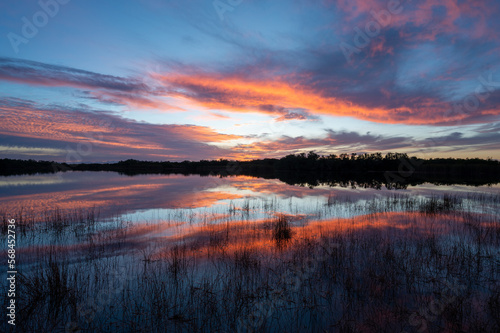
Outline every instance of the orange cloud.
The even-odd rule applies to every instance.
[[[103,144],[115,146],[141,148],[154,148],[148,143],[135,141],[130,138],[124,137],[117,140],[116,128],[111,128],[100,123],[98,117],[91,113],[86,116],[82,113],[76,114],[69,112],[59,112],[56,110],[45,110],[34,108],[13,106],[15,107],[1,106],[3,116],[3,120],[0,124],[0,134],[12,135],[40,139],[45,139],[67,141],[67,140],[76,141],[81,140],[88,141],[89,138],[98,139],[105,135],[108,139]]]
[[[406,101],[406,106],[389,108],[385,107],[368,107],[336,97],[330,97],[320,91],[316,91],[305,84],[307,77],[274,77],[257,80],[238,76],[224,76],[216,73],[188,74],[181,74],[175,73],[167,75],[154,74],[160,80],[173,91],[172,95],[193,100],[201,106],[210,109],[219,109],[236,112],[257,112],[280,117],[289,114],[293,114],[294,110],[301,110],[307,113],[350,117],[384,123],[402,123],[415,125],[428,124],[435,124],[444,122],[461,121],[469,117],[467,113],[449,113],[451,106],[448,102],[422,97]],[[478,115],[500,114],[500,109],[492,110],[477,110]],[[375,47],[374,51],[381,51]]]
[[[18,146],[20,141],[13,138],[25,138],[44,146],[61,148],[70,147],[71,151],[81,150],[81,157],[91,156],[94,161],[96,152],[102,156],[120,158],[124,155],[127,159],[140,155],[142,159],[150,157],[157,157],[161,159],[181,159],[218,158],[226,156],[226,152],[210,144],[243,138],[241,136],[219,133],[208,127],[192,125],[157,125],[125,119],[107,112],[99,112],[56,108],[48,109],[29,102],[22,103],[8,99],[0,100],[0,109],[2,113],[2,121],[0,125],[0,135],[10,137],[10,141]]]

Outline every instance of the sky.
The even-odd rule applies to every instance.
[[[0,157],[56,161],[69,163],[110,162],[129,159],[169,161],[220,159],[243,160],[280,157],[290,154],[313,151],[322,155],[349,153],[402,152],[424,158],[448,157],[459,158],[474,157],[500,159],[500,1],[431,0],[272,0],[185,0],[181,1],[153,0],[45,0],[37,1],[17,0],[0,2]]]

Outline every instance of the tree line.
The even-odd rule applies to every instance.
[[[148,174],[190,174],[227,176],[236,175],[247,175],[266,178],[277,178],[288,183],[306,185],[351,180],[358,180],[362,183],[399,183],[430,182],[446,184],[466,182],[479,185],[500,182],[500,162],[492,159],[466,158],[440,158],[422,159],[402,153],[379,153],[323,155],[311,151],[307,153],[291,154],[278,159],[267,158],[248,161],[235,161],[224,159],[176,162],[164,161],[142,161],[131,159],[114,163],[89,163],[72,164],[47,161],[0,159],[0,175],[13,175],[75,171],[112,171],[127,175]]]

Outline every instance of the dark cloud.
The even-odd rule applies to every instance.
[[[253,147],[254,151],[269,157],[282,157],[283,155],[295,153],[308,150],[314,150],[320,154],[327,154],[343,152],[387,151],[395,151],[400,149],[407,148],[412,145],[413,141],[412,137],[385,137],[381,135],[363,134],[352,131],[340,131],[326,130],[326,137],[318,138],[307,138],[303,136],[295,137],[290,137],[286,136],[274,141],[263,141],[247,145],[240,145],[235,148],[236,151],[245,151]]]
[[[38,62],[19,59],[7,58],[0,58],[0,79],[17,82],[31,84],[47,86],[67,86],[85,88],[101,88],[126,92],[143,92],[148,90],[147,86],[139,80],[134,78],[126,78],[106,75],[74,68],[47,64]]]

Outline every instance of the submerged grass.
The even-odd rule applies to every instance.
[[[365,203],[365,215],[314,222],[292,222],[290,216],[282,214],[268,221],[218,224],[205,223],[200,229],[174,238],[155,239],[149,247],[140,247],[132,226],[119,222],[105,234],[92,215],[82,214],[76,220],[62,212],[52,215],[56,222],[33,221],[28,232],[39,232],[37,225],[48,233],[61,233],[60,226],[72,230],[77,224],[87,237],[80,237],[81,247],[49,246],[31,253],[33,265],[22,270],[18,282],[18,330],[25,332],[250,332],[443,332],[496,332],[500,330],[500,234],[498,196],[465,196],[424,198],[399,196]],[[355,202],[330,199],[326,209],[339,205],[359,212]],[[26,247],[35,247],[38,242],[35,236],[26,238]],[[7,306],[6,287],[2,286],[1,306]],[[0,323],[3,332],[10,330],[4,323]],[[493,214],[480,211],[485,210],[496,207]]]
[[[279,215],[274,223],[273,230],[273,238],[276,242],[278,246],[285,244],[292,238],[292,230],[289,224],[289,222],[286,216],[284,215]]]

